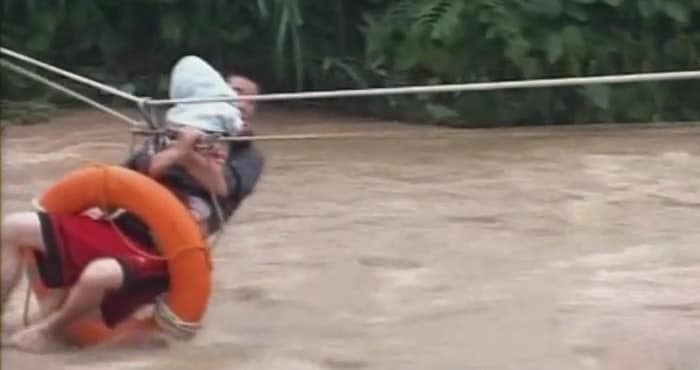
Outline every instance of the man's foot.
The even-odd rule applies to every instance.
[[[0,333],[0,342],[2,347],[9,346],[9,341],[11,337],[10,330],[8,330],[7,326],[3,324],[3,329]]]
[[[60,289],[49,289],[44,296],[38,299],[39,309],[39,318],[44,319],[59,309],[64,302],[68,294],[66,290]]]
[[[147,330],[135,328],[130,328],[120,333],[116,336],[104,344],[113,348],[128,348],[151,349],[162,349],[167,348],[170,344],[166,337],[153,330]]]
[[[39,353],[48,351],[56,347],[58,343],[49,329],[44,323],[40,323],[28,327],[10,336],[7,343],[7,346],[16,348],[22,351]]]

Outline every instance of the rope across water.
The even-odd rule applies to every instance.
[[[250,95],[240,95],[235,98],[229,97],[200,98],[196,99],[151,99],[147,97],[138,97],[102,83],[78,75],[50,65],[6,48],[0,47],[0,53],[26,62],[73,80],[136,103],[151,129],[146,129],[144,123],[134,120],[68,89],[3,60],[3,66],[64,92],[118,118],[137,126],[131,133],[149,136],[162,135],[159,125],[153,123],[148,115],[153,113],[153,109],[166,105],[243,100],[268,101],[312,99],[407,94],[440,93],[550,87],[563,86],[575,86],[599,84],[618,84],[623,83],[696,79],[700,79],[700,70],[612,75],[526,80],[416,86],[364,89],[354,89]],[[305,134],[297,135],[277,135],[242,137],[226,137],[212,138],[217,141],[280,140],[330,139],[347,138],[377,138],[394,136],[375,133],[338,133],[340,134],[316,135]]]
[[[42,83],[48,86],[84,102],[102,111],[126,122],[134,126],[144,126],[144,124],[102,104],[93,100],[66,87],[57,83],[51,81],[15,64],[5,60],[0,60],[0,65],[1,65],[13,71],[26,77]]]
[[[0,47],[0,53],[16,58],[82,83],[142,105],[155,106],[176,104],[233,101],[238,100],[267,101],[312,99],[407,94],[438,93],[532,88],[564,86],[577,86],[597,84],[618,84],[623,83],[696,79],[700,78],[700,70],[680,71],[577,77],[542,79],[451,84],[363,89],[348,89],[324,91],[283,93],[251,95],[240,95],[235,98],[229,97],[223,97],[188,99],[150,99],[143,97],[138,97],[102,83],[69,72],[5,48]]]
[[[0,52],[7,55],[44,69],[45,70],[61,75],[72,80],[98,89],[102,91],[125,99],[133,102],[138,103],[144,100],[144,98],[140,98],[113,87],[76,74],[59,68],[37,60],[35,59],[0,46]]]
[[[187,99],[153,99],[148,104],[155,105],[197,103],[240,100],[269,101],[311,99],[319,99],[387,95],[460,92],[532,88],[604,84],[618,84],[622,83],[695,79],[700,78],[700,70],[694,71],[681,71],[635,74],[594,76],[590,77],[578,77],[543,79],[454,84],[397,87],[385,88],[361,89],[349,89],[309,92],[250,95],[242,95],[234,99],[226,97]]]

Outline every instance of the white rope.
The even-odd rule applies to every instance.
[[[188,322],[181,319],[168,306],[163,295],[160,295],[156,300],[154,314],[154,318],[159,327],[168,334],[179,340],[187,340],[192,338],[201,328],[201,322]]]
[[[32,277],[28,266],[25,266],[24,270],[28,283],[26,289],[24,298],[23,307],[22,321],[25,327],[30,326],[31,322],[30,317],[32,288],[31,283],[32,283],[31,279]]]
[[[0,52],[7,55],[53,72],[73,80],[112,94],[136,103],[140,103],[144,101],[144,98],[140,98],[110,86],[64,70],[45,63],[13,51],[6,48],[0,47]]]
[[[291,93],[285,93],[250,95],[240,95],[236,97],[225,97],[174,99],[150,99],[135,96],[99,82],[72,73],[39,61],[5,48],[0,47],[0,52],[43,68],[136,103],[140,106],[149,105],[155,106],[173,104],[216,102],[224,102],[240,100],[261,101],[312,99],[407,94],[458,92],[509,89],[585,85],[678,80],[700,78],[700,70],[612,75],[526,80],[434,85],[363,89],[348,89]]]
[[[341,139],[407,139],[416,138],[416,135],[399,132],[389,132],[385,131],[375,132],[347,132],[325,133],[284,134],[274,135],[256,135],[212,137],[211,141],[232,142],[261,141],[276,141],[299,140],[318,140]],[[424,139],[429,137],[434,138],[452,137],[456,134],[450,131],[442,132],[437,132],[431,131],[429,132],[420,132],[419,137]],[[135,128],[131,130],[133,135],[150,136],[160,134],[164,134],[165,130],[155,130]],[[202,149],[206,148],[207,144],[203,144]]]
[[[145,126],[143,123],[133,119],[119,112],[97,102],[59,84],[53,82],[45,78],[25,69],[5,60],[0,60],[0,64],[5,67],[36,81],[40,82],[46,85],[82,101],[104,112],[131,124],[135,126]]]
[[[176,99],[156,99],[148,101],[147,104],[157,105],[212,102],[243,100],[262,101],[312,99],[404,94],[437,93],[490,90],[546,87],[599,84],[617,84],[621,83],[692,79],[700,78],[700,71],[677,71],[670,72],[612,75],[606,75],[590,77],[580,77],[545,79],[457,84],[397,87],[389,88],[357,89],[346,89],[325,91],[250,95],[241,95],[235,98],[226,97]]]

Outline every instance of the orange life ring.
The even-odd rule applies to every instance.
[[[90,318],[79,319],[67,326],[63,334],[71,343],[83,346],[96,345],[112,339],[122,331],[135,326],[152,328],[172,332],[173,325],[183,324],[197,327],[207,308],[211,287],[211,271],[208,250],[200,229],[190,212],[185,207],[171,192],[151,178],[127,168],[115,166],[92,166],[69,173],[42,194],[38,201],[40,207],[47,212],[79,214],[92,207],[122,208],[138,216],[150,228],[158,249],[167,260],[170,278],[169,290],[165,299],[159,307],[168,314],[159,315],[143,320],[133,318],[113,329],[108,328],[101,320]],[[39,277],[30,275],[31,288],[37,297],[41,297],[47,292]],[[32,253],[25,253],[25,260],[30,269],[35,262]]]

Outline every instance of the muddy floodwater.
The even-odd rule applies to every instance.
[[[550,369],[681,370],[700,369],[700,128],[691,125],[653,128],[609,126],[554,128],[519,128],[459,131],[440,137],[423,135],[447,130],[302,112],[264,111],[255,123],[260,133],[287,133],[367,131],[405,133],[409,138],[279,141],[260,142],[267,159],[266,171],[256,192],[234,217],[214,253],[214,288],[203,331],[191,342],[166,349],[68,351],[38,356],[2,349],[2,369],[112,369],[303,370],[546,370]],[[77,112],[60,116],[48,124],[5,129],[2,148],[2,213],[30,209],[30,199],[66,172],[94,162],[117,163],[127,156],[129,133],[124,125],[97,112]],[[20,321],[24,291],[19,289],[4,320],[6,330]]]

